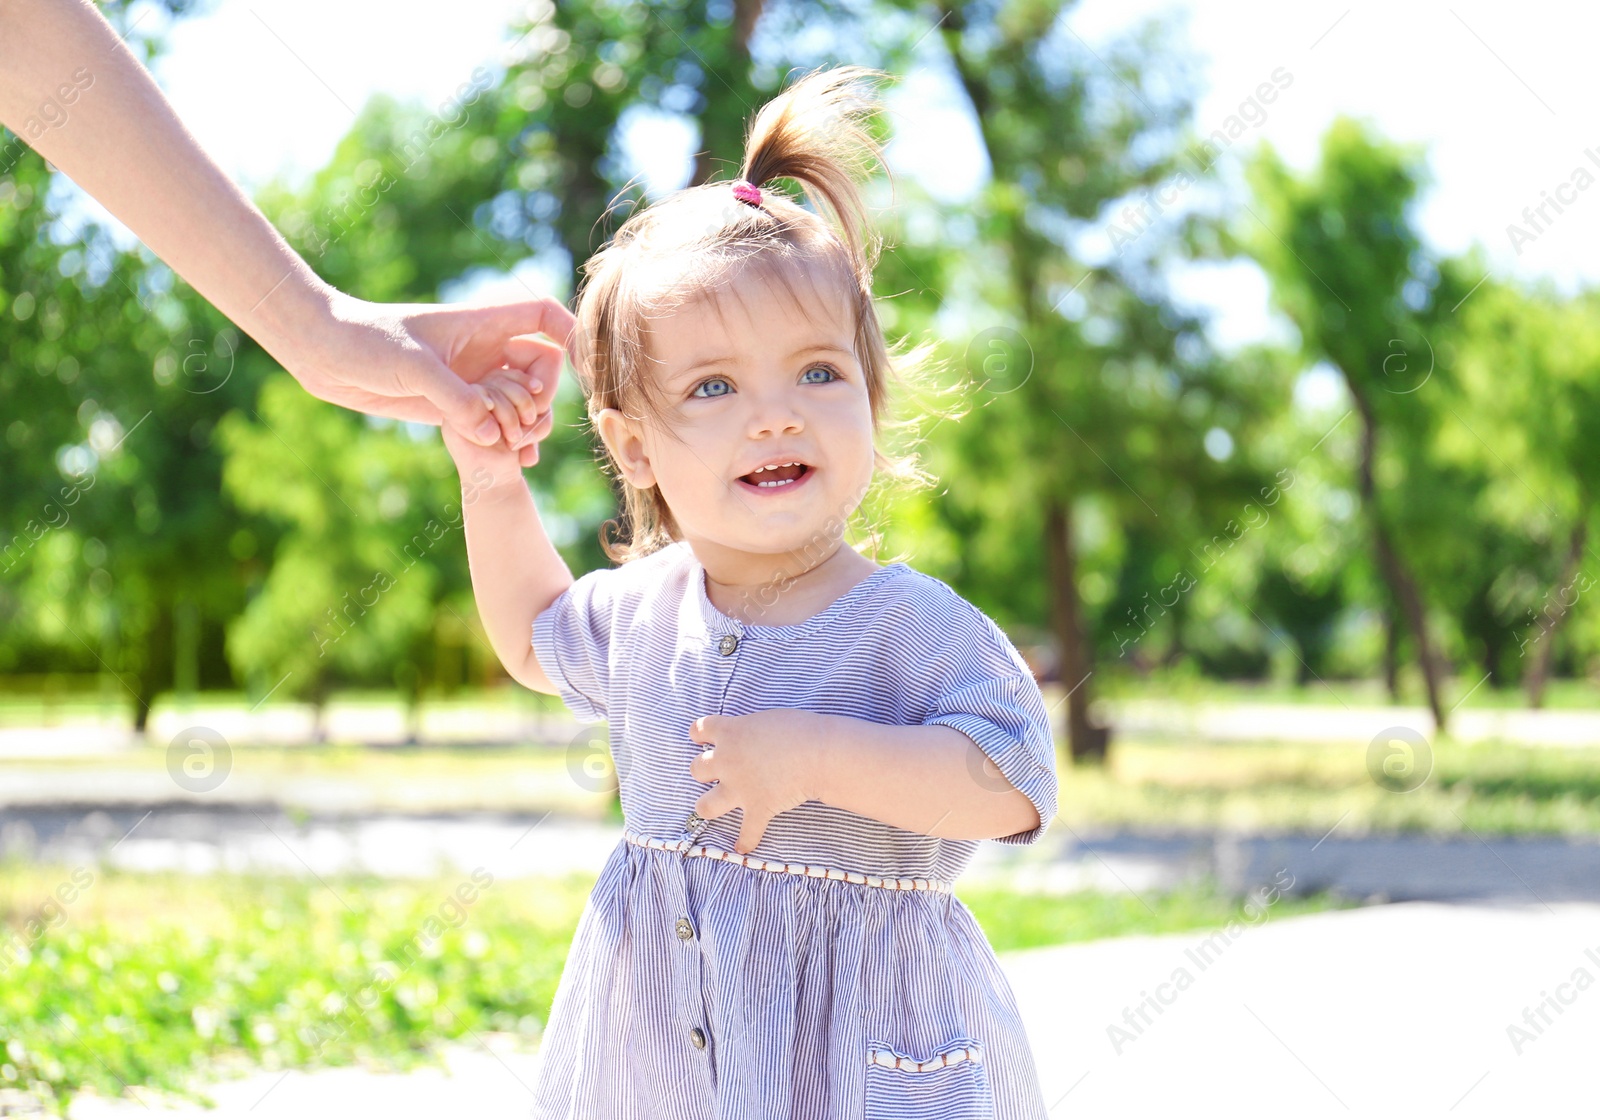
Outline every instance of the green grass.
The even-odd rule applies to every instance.
[[[1195,745],[1128,741],[1114,742],[1106,768],[1070,765],[1062,750],[1060,815],[1073,827],[1124,828],[1137,831],[1212,830],[1321,834],[1338,824],[1337,835],[1390,834],[1600,837],[1600,748],[1527,748],[1499,743],[1435,743],[1426,780],[1409,792],[1391,792],[1369,775],[1366,744],[1249,743]]]
[[[1165,892],[1144,892],[1142,896],[1084,891],[1063,895],[1025,894],[1003,889],[957,886],[956,893],[971,910],[997,953],[1137,934],[1155,934],[1224,926],[1231,920],[1257,923],[1262,912],[1275,918],[1356,906],[1357,902],[1323,893],[1302,897],[1269,895],[1255,900],[1233,898],[1209,881],[1187,885]]]
[[[544,1024],[593,875],[490,883],[456,906],[448,901],[469,878],[406,882],[342,879],[320,882],[272,877],[210,877],[79,870],[4,866],[0,879],[0,1088],[22,1089],[63,1114],[72,1097],[87,1089],[112,1097],[137,1084],[204,1101],[196,1081],[242,1068],[280,1068],[361,1063],[404,1069],[430,1060],[441,1043],[492,1030],[536,1039]],[[998,951],[1129,934],[1218,926],[1244,911],[1208,885],[1136,898],[1085,893],[1053,897],[958,885],[957,889]],[[1342,905],[1334,899],[1281,899],[1272,906],[1274,916]]]
[[[1145,677],[1124,673],[1108,673],[1096,677],[1098,695],[1109,700],[1160,700],[1191,704],[1299,704],[1313,706],[1393,706],[1396,702],[1381,679],[1326,678],[1303,685],[1280,681],[1215,680],[1179,670]],[[1441,683],[1446,708],[1466,697],[1458,711],[1517,709],[1527,708],[1526,692],[1518,685],[1498,689],[1481,682],[1482,671],[1475,669]],[[1552,710],[1600,710],[1600,691],[1593,680],[1560,677],[1549,682],[1542,707]],[[1421,676],[1408,665],[1400,680],[1399,706],[1426,707],[1427,699]]]
[[[214,878],[78,871],[92,880],[57,910],[45,910],[46,901],[73,878],[71,869],[25,868],[5,871],[0,922],[8,935],[0,945],[0,1086],[25,1089],[61,1110],[84,1087],[114,1097],[127,1085],[143,1085],[185,1095],[191,1076],[249,1065],[273,1068],[378,1061],[403,1068],[428,1058],[431,1045],[475,1031],[506,1031],[535,1036],[549,1008],[570,940],[593,877],[477,884],[466,876],[423,883],[343,879],[328,883],[264,877]]]

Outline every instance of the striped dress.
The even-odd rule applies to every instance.
[[[689,724],[702,715],[794,708],[897,725],[944,724],[968,734],[1039,811],[1040,827],[998,839],[1006,844],[1034,844],[1057,812],[1057,780],[1050,722],[1037,683],[1002,629],[943,582],[901,563],[880,566],[824,610],[794,625],[749,624],[723,614],[707,597],[704,570],[685,541],[645,557],[581,576],[533,622],[532,647],[568,708],[583,722],[606,721],[624,817],[624,835],[602,869],[580,918],[543,1037],[533,1089],[538,1120],[827,1120],[936,1117],[952,1120],[1042,1120],[1046,1115],[1032,1053],[1008,983],[975,918],[951,889],[981,841],[933,838],[812,800],[775,816],[751,854],[734,853],[743,811],[704,821],[692,810],[707,789],[688,769],[702,747],[688,739]]]

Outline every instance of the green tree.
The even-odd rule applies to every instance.
[[[1247,169],[1261,221],[1244,222],[1231,240],[1257,260],[1271,279],[1274,302],[1297,326],[1307,362],[1326,361],[1341,373],[1359,419],[1358,490],[1370,526],[1372,554],[1391,602],[1413,639],[1435,725],[1443,730],[1447,716],[1442,697],[1443,663],[1407,543],[1447,530],[1435,523],[1439,497],[1450,489],[1427,459],[1450,371],[1437,361],[1426,366],[1433,385],[1421,393],[1422,355],[1430,337],[1448,334],[1445,318],[1468,290],[1454,274],[1431,266],[1409,213],[1424,173],[1414,152],[1385,145],[1349,118],[1339,118],[1323,137],[1321,165],[1304,179],[1297,178],[1268,145]]]
[[[425,429],[420,442],[406,426],[372,425],[361,415],[333,408],[305,393],[288,375],[279,373],[267,382],[249,421],[242,412],[229,415],[220,425],[219,438],[227,454],[225,485],[241,508],[264,515],[287,527],[263,586],[229,628],[229,657],[251,681],[254,695],[305,695],[321,709],[334,682],[380,682],[398,687],[415,711],[422,681],[431,669],[432,637],[450,590],[459,601],[466,579],[460,503],[454,470],[435,434]]]
[[[1600,482],[1600,301],[1592,291],[1565,298],[1546,281],[1527,291],[1490,279],[1464,305],[1458,374],[1463,400],[1446,433],[1445,453],[1458,460],[1488,460],[1494,479],[1483,495],[1480,524],[1490,526],[1504,556],[1477,610],[1490,616],[1503,647],[1497,661],[1509,661],[1516,633],[1522,683],[1531,708],[1542,704],[1560,636],[1594,581],[1584,574],[1593,557],[1589,530]]]
[[[944,3],[935,12],[941,40],[978,125],[993,177],[970,209],[982,245],[951,263],[983,277],[976,299],[995,328],[972,335],[968,367],[984,387],[981,411],[949,437],[964,483],[945,508],[970,546],[963,558],[972,581],[1028,597],[1054,634],[1067,701],[1066,732],[1074,759],[1103,759],[1109,732],[1090,718],[1097,636],[1124,649],[1131,624],[1182,635],[1187,546],[1208,537],[1272,479],[1248,453],[1224,459],[1205,452],[1205,434],[1219,427],[1241,440],[1286,399],[1287,382],[1277,361],[1221,362],[1207,347],[1200,318],[1180,311],[1162,287],[1161,266],[1174,255],[1195,255],[1214,241],[1205,218],[1187,214],[1169,231],[1155,228],[1147,209],[1132,226],[1112,224],[1114,260],[1088,265],[1077,259],[1075,234],[1137,195],[1179,194],[1207,174],[1172,142],[1193,114],[1193,90],[1182,81],[1152,81],[1154,71],[1183,72],[1152,22],[1100,53],[1087,50],[1066,25],[1071,3]],[[1099,620],[1089,615],[1083,592],[1086,522],[1120,537],[1124,557],[1145,572],[1106,601]]]
[[[251,393],[249,378],[236,368],[240,336],[223,318],[145,254],[119,252],[106,230],[62,216],[61,192],[39,158],[28,151],[10,173],[0,228],[0,273],[7,275],[3,332],[10,359],[0,374],[0,390],[7,403],[3,470],[8,482],[0,508],[7,530],[0,541],[8,580],[7,613],[35,637],[22,639],[58,668],[113,672],[134,705],[136,727],[143,730],[153,698],[164,687],[227,683],[221,652],[221,622],[242,600],[227,542],[240,524],[220,496],[220,460],[210,446],[216,416]],[[48,551],[28,546],[37,532],[30,525],[60,534]]]
[[[0,368],[0,400],[5,401],[0,465],[0,619],[0,666],[114,674],[143,731],[153,699],[161,689],[227,686],[231,679],[223,653],[223,622],[241,607],[248,557],[235,555],[248,525],[220,494],[221,458],[210,443],[213,426],[222,413],[254,398],[255,384],[238,331],[145,251],[122,252],[107,229],[83,217],[76,189],[9,133],[0,144],[0,340],[9,360]],[[127,4],[113,0],[104,12],[148,62],[163,48],[161,38],[134,31]],[[176,17],[189,11],[187,0],[165,0],[160,6]]]

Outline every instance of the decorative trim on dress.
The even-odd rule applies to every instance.
[[[670,841],[645,836],[629,831],[624,834],[625,839],[638,846],[682,852],[687,855],[715,858],[756,869],[846,881],[860,885],[903,890],[927,890],[950,893],[953,885],[948,881],[928,878],[899,878],[862,874],[807,864],[768,860],[686,840]]]
[[[959,1064],[964,1061],[982,1063],[982,1050],[976,1045],[961,1047],[920,1062],[887,1048],[869,1047],[866,1052],[866,1061],[868,1065],[882,1066],[916,1072],[922,1072]]]

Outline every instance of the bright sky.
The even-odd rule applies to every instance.
[[[1195,53],[1203,82],[1196,123],[1202,133],[1217,128],[1280,66],[1293,80],[1223,160],[1225,173],[1235,173],[1244,148],[1266,139],[1301,171],[1313,165],[1323,131],[1339,112],[1366,117],[1389,139],[1424,146],[1434,176],[1417,214],[1425,235],[1438,250],[1455,254],[1480,241],[1498,277],[1551,276],[1565,288],[1595,279],[1600,268],[1588,247],[1600,242],[1600,189],[1575,190],[1568,185],[1579,165],[1600,171],[1583,153],[1593,147],[1600,162],[1600,103],[1588,88],[1593,43],[1600,40],[1600,9],[1584,5],[1460,3],[1453,7],[1190,0],[1083,0],[1068,22],[1084,43],[1098,51],[1116,31],[1154,13]],[[522,5],[506,0],[469,0],[444,6],[412,0],[214,0],[209,13],[173,25],[158,77],[184,118],[225,168],[251,187],[278,173],[298,179],[324,162],[366,98],[378,90],[439,105],[480,65],[497,66],[505,56],[504,27]],[[890,153],[892,166],[952,198],[968,193],[987,171],[958,96],[931,66],[898,85],[890,104],[903,132]],[[1224,348],[1275,334],[1264,281],[1253,265],[1187,269],[1172,279],[1181,298],[1216,310],[1213,339]],[[628,146],[654,189],[669,189],[686,179],[688,136],[660,124],[634,131]],[[1559,190],[1571,202],[1544,232],[1515,251],[1506,227]],[[923,57],[934,58],[937,42],[929,38]]]

